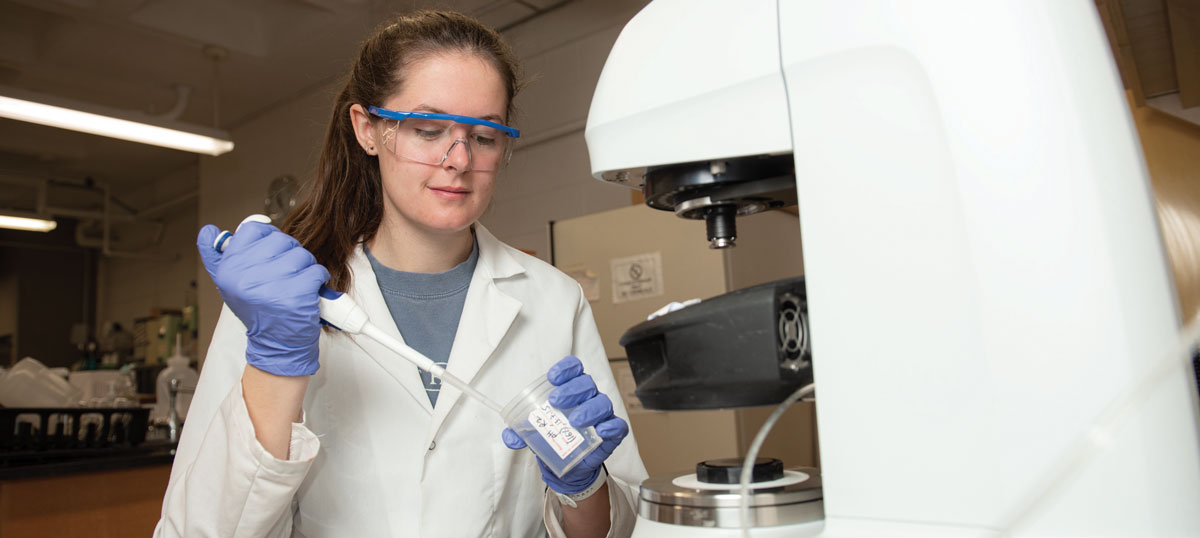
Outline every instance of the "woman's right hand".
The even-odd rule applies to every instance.
[[[217,251],[212,244],[220,232],[214,225],[206,225],[199,232],[197,244],[203,263],[224,301],[247,328],[246,360],[248,364],[263,371],[280,376],[308,376],[318,370],[318,341],[321,332],[318,290],[330,277],[327,270],[293,238],[271,225],[257,222],[245,222],[227,243],[223,252]]]

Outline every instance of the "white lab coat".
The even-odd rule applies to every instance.
[[[436,408],[431,406],[416,368],[369,338],[324,331],[320,340],[320,369],[311,379],[304,402],[304,424],[294,424],[289,461],[274,459],[256,440],[241,392],[245,342],[245,327],[227,308],[222,311],[183,430],[155,536],[421,537],[426,538],[507,537],[561,536],[559,502],[544,486],[531,451],[507,449],[500,439],[503,423],[497,413],[443,384]],[[479,253],[447,369],[502,405],[564,356],[577,355],[602,392],[612,397],[615,413],[627,420],[589,305],[577,283],[548,264],[501,243],[480,225],[475,225]],[[647,475],[631,433],[607,461],[612,526],[608,536],[628,536],[634,524],[636,488]],[[371,322],[396,338],[400,338],[361,246],[349,260],[354,282],[349,293],[368,314]]]

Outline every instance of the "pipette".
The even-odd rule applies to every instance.
[[[369,337],[391,350],[407,361],[456,388],[503,416],[501,406],[472,387],[466,382],[450,373],[416,350],[397,340],[369,322],[368,317],[364,310],[346,294],[321,286],[319,293],[320,297],[319,306],[321,319],[327,324],[337,329],[350,334],[361,334]],[[213,248],[219,252],[223,252],[228,241],[234,234],[223,230],[214,241]],[[247,222],[270,223],[270,218],[264,215],[255,214],[248,217],[239,224],[239,228]]]

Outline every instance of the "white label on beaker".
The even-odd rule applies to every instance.
[[[583,438],[569,423],[568,419],[557,409],[552,406],[545,400],[540,406],[533,409],[528,416],[528,421],[542,437],[555,451],[562,460],[575,449],[583,443]]]

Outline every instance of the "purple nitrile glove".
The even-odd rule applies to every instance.
[[[629,432],[629,426],[624,420],[614,414],[612,403],[608,396],[599,392],[591,376],[583,373],[583,366],[579,359],[573,356],[567,356],[549,369],[546,377],[556,388],[550,393],[549,404],[559,408],[574,408],[568,417],[570,424],[578,429],[593,426],[603,441],[598,447],[562,477],[556,475],[544,465],[541,459],[537,460],[544,482],[554,491],[568,495],[584,491],[596,481],[602,465]],[[504,428],[502,438],[506,446],[512,449],[526,448],[526,443],[511,428]]]
[[[245,222],[225,245],[223,253],[216,250],[212,243],[220,232],[214,225],[205,225],[198,234],[197,245],[204,265],[225,302],[247,328],[246,360],[251,366],[279,376],[301,376],[314,374],[318,368],[318,342],[320,334],[318,289],[331,277],[327,270],[293,238],[271,225],[258,222]]]

